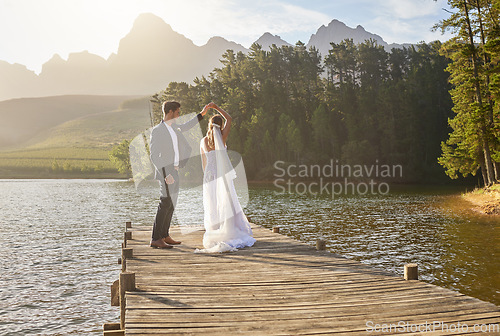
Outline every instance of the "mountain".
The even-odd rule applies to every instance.
[[[16,97],[28,97],[32,96],[33,92],[37,92],[39,85],[38,77],[34,72],[27,69],[26,66],[18,64],[11,64],[4,61],[0,61],[0,83],[0,100]]]
[[[261,45],[262,49],[268,51],[269,51],[272,45],[276,45],[277,47],[286,46],[291,46],[291,44],[283,40],[280,36],[276,35],[272,35],[271,33],[267,32],[266,31],[257,41],[253,42]]]
[[[199,51],[198,51],[200,59],[197,63],[193,63],[191,66],[193,70],[199,73],[198,77],[201,77],[201,75],[208,75],[214,68],[218,67],[222,67],[220,60],[225,52],[229,49],[233,50],[235,53],[240,52],[248,53],[248,49],[245,48],[237,43],[228,41],[221,37],[213,37],[203,46],[201,46]],[[191,79],[184,81],[187,82],[191,82],[196,77],[192,77]]]
[[[322,25],[315,34],[312,35],[307,45],[308,48],[314,46],[323,56],[327,55],[331,47],[330,42],[339,43],[348,38],[352,39],[355,44],[363,43],[366,40],[372,39],[389,51],[393,48],[402,48],[404,45],[393,44],[389,44],[383,40],[380,36],[366,31],[363,27],[359,25],[354,29],[335,19],[326,26]]]
[[[191,40],[176,32],[160,18],[152,14],[140,14],[136,20],[130,32],[120,40],[117,52],[106,59],[86,51],[71,53],[66,60],[56,54],[43,65],[41,73],[37,75],[22,65],[0,61],[0,101],[14,98],[65,95],[150,95],[166,88],[171,81],[192,83],[196,77],[207,76],[215,67],[222,67],[220,60],[222,55],[229,49],[239,52],[248,53],[248,49],[234,42],[229,41],[221,37],[212,37],[204,46],[196,46]],[[368,39],[373,39],[388,50],[402,47],[395,44],[389,45],[379,36],[366,31],[363,27],[350,28],[338,20],[333,20],[326,26],[321,26],[308,42],[307,47],[315,46],[322,55],[327,55],[330,48],[330,42],[338,43],[347,38],[352,38],[355,43],[361,43]],[[268,51],[273,44],[277,46],[292,45],[276,35],[265,33],[256,42]]]
[[[205,46],[196,46],[191,40],[176,32],[160,18],[152,14],[141,14],[136,20],[130,32],[120,40],[118,51],[106,59],[86,51],[70,54],[66,61],[56,54],[42,66],[42,71],[38,76],[24,66],[0,61],[0,101],[15,98],[79,94],[92,95],[150,95],[167,87],[169,82],[174,81],[192,82],[194,78],[209,74],[216,67],[221,67],[220,58],[227,49],[248,52],[243,46],[219,37],[210,39]]]
[[[87,94],[92,93],[105,92],[103,86],[107,68],[107,61],[101,57],[85,51],[77,53],[70,53],[66,62],[57,53],[47,62],[42,67],[42,71],[38,77],[39,86],[37,94],[32,96],[46,96],[72,94]],[[92,91],[88,91],[91,87]]]
[[[190,40],[175,31],[159,17],[151,14],[142,14],[136,20],[129,34],[124,37],[120,42],[117,54],[110,60],[106,77],[119,82],[119,86],[112,82],[108,84],[106,89],[119,90],[121,94],[139,93],[144,94],[152,93],[166,87],[170,81],[191,81],[198,73],[192,70],[190,66],[199,62],[199,48]]]

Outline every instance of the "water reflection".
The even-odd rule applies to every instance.
[[[117,321],[119,313],[115,307],[110,307],[109,286],[119,276],[119,268],[116,262],[119,255],[124,222],[130,218],[146,221],[149,214],[144,210],[153,206],[150,201],[134,194],[129,182],[74,180],[17,180],[13,181],[0,181],[0,225],[2,231],[0,241],[0,335],[37,335],[42,334],[57,335],[73,333],[85,335],[102,333],[101,324],[107,321]]]

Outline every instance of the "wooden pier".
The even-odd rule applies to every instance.
[[[500,334],[500,309],[493,304],[417,280],[408,280],[325,251],[322,241],[313,247],[262,227],[253,225],[256,245],[232,253],[214,254],[198,254],[193,251],[202,247],[202,230],[182,235],[177,227],[173,229],[172,236],[183,244],[167,250],[153,249],[148,246],[151,232],[128,226],[122,260],[122,299],[119,298],[118,281],[115,285],[115,304],[121,301],[123,314],[122,325],[115,325],[115,331],[104,331],[105,335],[147,335],[313,335],[336,334],[360,335],[375,334],[413,334],[440,335],[477,334],[486,335]],[[415,265],[410,265],[407,270],[408,276],[416,277]]]

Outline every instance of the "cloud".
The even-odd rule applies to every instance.
[[[389,20],[383,17],[377,17],[368,23],[366,27],[368,31],[380,35],[387,43],[418,43],[423,41],[428,43],[432,41],[439,40],[443,41],[451,38],[450,34],[443,35],[439,32],[432,32],[431,27],[437,22],[432,19],[426,18],[406,19],[400,19],[396,18]]]
[[[449,38],[449,35],[443,35],[439,32],[432,32],[431,29],[433,25],[443,18],[444,14],[443,8],[447,8],[448,6],[445,0],[387,0],[377,5],[371,4],[373,14],[371,19],[366,21],[366,25],[362,25],[369,31],[375,33],[383,37],[386,42],[391,43],[416,43],[424,41],[429,42],[436,40],[445,40]]]
[[[218,35],[242,44],[247,47],[265,32],[270,32],[274,34],[283,34],[297,32],[309,32],[314,31],[322,24],[329,22],[331,18],[325,14],[281,1],[274,0],[245,2],[241,1],[221,0],[212,2],[207,6],[204,0],[203,14],[209,19],[205,20],[206,29],[199,29],[203,28],[193,22],[195,20],[204,21],[203,16],[190,17],[185,13],[191,13],[195,8],[191,7],[191,2],[187,2],[189,6],[182,9],[180,16],[184,21],[184,25],[179,22],[172,22],[172,27],[192,39],[197,44],[202,44],[212,36]],[[186,20],[193,23],[186,26]],[[203,6],[200,1],[199,6]]]
[[[403,20],[407,19],[411,19],[433,15],[436,15],[440,10],[442,6],[441,3],[444,1],[424,0],[386,0],[380,3],[381,8],[385,13],[386,16],[395,17]]]

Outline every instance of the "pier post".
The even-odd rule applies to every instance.
[[[124,234],[124,241],[122,245],[122,247],[126,247],[127,245],[127,240],[133,239],[132,238],[132,232],[130,231],[125,231]]]
[[[416,264],[406,264],[404,267],[404,279],[407,280],[418,280],[418,265]]]
[[[111,286],[111,306],[120,306],[120,299],[119,284],[119,280],[115,280]]]
[[[103,335],[106,336],[124,336],[124,330],[120,330],[120,323],[105,323],[103,326]]]
[[[125,295],[127,291],[135,291],[136,287],[135,286],[135,273],[127,272],[121,272],[119,281],[120,285],[120,321],[121,329],[125,331],[125,322],[126,302],[126,297]]]
[[[133,249],[131,248],[123,248],[122,251],[122,260],[125,259],[133,258]]]
[[[316,248],[318,251],[325,250],[326,250],[326,241],[322,239],[317,239],[316,244]]]
[[[122,251],[121,263],[122,267],[122,272],[125,272],[126,270],[127,259],[129,259],[133,258],[133,249],[131,248],[123,248]]]
[[[273,233],[280,233],[280,227],[273,227]]]
[[[132,228],[132,224],[131,221],[127,221],[126,224],[126,229],[131,228]]]

